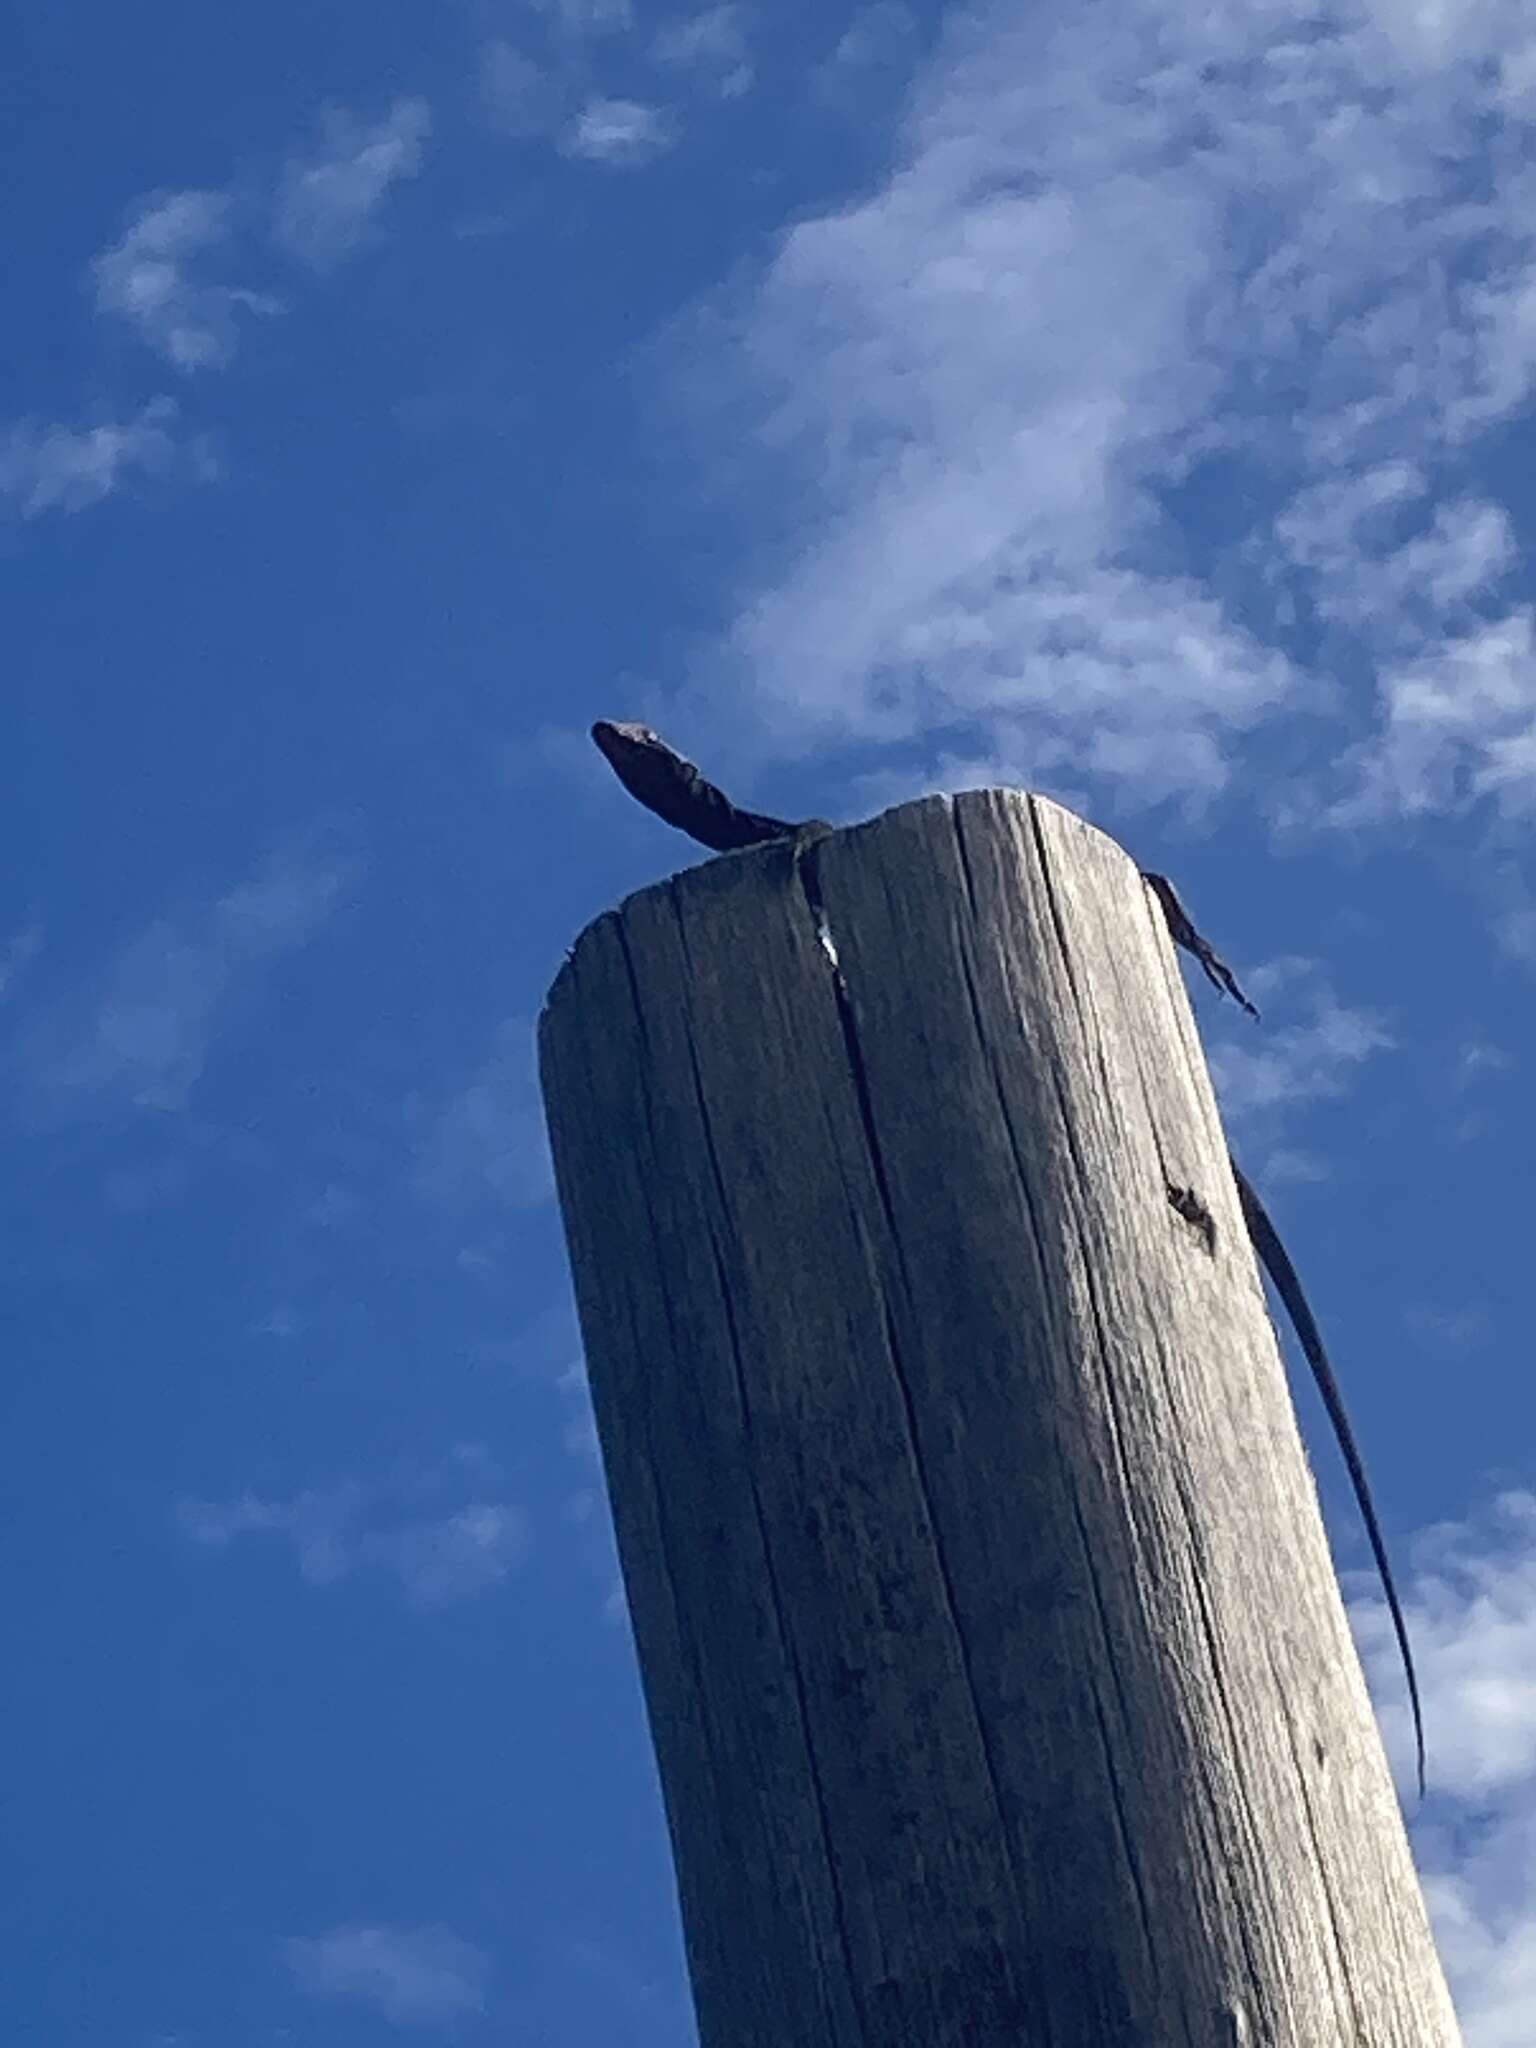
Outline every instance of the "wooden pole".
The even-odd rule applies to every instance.
[[[820,844],[816,876],[835,968],[785,842],[712,861],[635,896],[582,934],[541,1022],[543,1087],[603,1450],[675,1853],[693,1986],[704,2048],[1446,2048],[1458,2038],[1334,1574],[1185,991],[1158,910],[1124,851],[1065,810],[1015,791],[914,802]],[[1215,1221],[1215,1241],[1170,1206],[1169,1184],[1194,1191]]]

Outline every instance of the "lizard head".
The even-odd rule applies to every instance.
[[[653,729],[641,722],[597,720],[591,727],[591,737],[605,757],[615,765],[639,752],[657,749],[664,745]]]

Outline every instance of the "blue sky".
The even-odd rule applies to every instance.
[[[1266,1012],[1257,1029],[1194,989],[1237,1150],[1282,1222],[1344,1379],[1402,1576],[1424,1684],[1432,1784],[1413,1837],[1471,2048],[1521,2048],[1536,2036],[1536,1445],[1528,1329],[1535,766],[1536,34],[1523,0],[1358,0],[1314,12],[1265,0],[1107,0],[1079,9],[651,5],[631,0],[125,11],[55,0],[0,29],[9,243],[0,530],[9,650],[0,967],[8,1416],[13,1915],[3,2035],[20,2048],[357,2048],[404,2039],[683,2048],[693,2039],[662,1822],[592,1436],[534,1079],[531,1025],[566,946],[590,916],[693,852],[624,799],[584,736],[593,716],[650,717],[747,802],[849,820],[928,788],[1020,782],[1063,797],[1169,873]],[[1299,1388],[1338,1556],[1398,1770],[1409,1755],[1400,1679],[1334,1453]]]

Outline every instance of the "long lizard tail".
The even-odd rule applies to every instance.
[[[1384,1591],[1405,1673],[1415,1732],[1419,1795],[1424,1796],[1426,1781],[1424,1730],[1419,1690],[1405,1622],[1363,1464],[1343,1403],[1342,1396],[1298,1276],[1273,1223],[1253,1187],[1233,1159],[1232,1170],[1250,1236],[1269,1277],[1285,1305],[1327,1411],[1347,1468]]]

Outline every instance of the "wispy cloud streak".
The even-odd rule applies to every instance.
[[[431,123],[427,105],[418,99],[399,100],[384,118],[371,125],[340,109],[329,113],[319,145],[290,159],[280,184],[275,206],[275,233],[280,245],[317,270],[329,269],[366,242],[376,230],[376,216],[393,185],[418,173]]]
[[[291,1549],[304,1583],[325,1589],[374,1573],[393,1580],[410,1606],[427,1611],[470,1600],[502,1583],[522,1559],[527,1542],[524,1517],[504,1502],[478,1497],[473,1485],[485,1477],[482,1458],[468,1451],[442,1468],[404,1480],[397,1476],[365,1484],[353,1480],[279,1499],[247,1492],[229,1501],[183,1500],[176,1509],[179,1532],[198,1548],[220,1555],[241,1543],[267,1541]]]
[[[212,282],[197,274],[201,261],[231,235],[231,202],[226,194],[203,190],[188,190],[141,201],[120,241],[101,253],[93,263],[97,309],[128,321],[147,344],[180,370],[191,371],[225,363],[235,350],[239,313],[270,314],[281,310],[280,302],[265,292]]]
[[[489,1956],[445,1927],[348,1924],[314,1937],[288,1937],[278,1951],[297,1988],[314,1997],[370,2008],[398,2027],[446,2027],[482,2012],[492,1973]]]
[[[761,744],[793,751],[962,731],[974,753],[1052,773],[1086,772],[1130,801],[1209,801],[1240,773],[1251,733],[1284,717],[1331,735],[1313,760],[1317,808],[1358,799],[1378,812],[1530,788],[1536,765],[1524,722],[1523,619],[1501,591],[1514,560],[1507,507],[1460,479],[1467,448],[1523,400],[1536,359],[1536,245],[1528,155],[1536,98],[1512,89],[1530,34],[1510,9],[1460,8],[1458,37],[1434,63],[1401,9],[1355,1],[1307,23],[1263,0],[1192,10],[1135,0],[1027,25],[1001,6],[959,18],[916,90],[890,178],[867,199],[794,226],[753,291],[726,309],[740,339],[741,391],[760,440],[803,483],[803,536],[783,570],[744,600],[726,651],[762,724]],[[1421,774],[1423,674],[1455,661],[1479,671],[1455,736],[1466,774]],[[1383,485],[1381,517],[1349,520],[1339,502],[1365,472]],[[695,710],[719,703],[717,648]],[[1334,635],[1321,662],[1310,624],[1322,616]]]
[[[94,506],[124,487],[135,475],[154,478],[188,465],[188,454],[173,434],[177,408],[167,399],[149,401],[128,419],[85,426],[17,422],[0,439],[0,502],[26,520],[52,512],[73,513]]]
[[[636,164],[648,161],[671,147],[674,138],[669,124],[659,109],[650,104],[622,98],[600,98],[589,101],[574,118],[562,145],[567,155],[613,165]]]
[[[252,998],[281,958],[311,941],[340,906],[362,869],[357,853],[333,833],[313,829],[283,839],[246,880],[204,905],[165,914],[123,942],[80,987],[22,1016],[8,1059],[19,1111],[27,1120],[46,1125],[145,1110],[181,1109],[201,1076],[218,1032]]]

